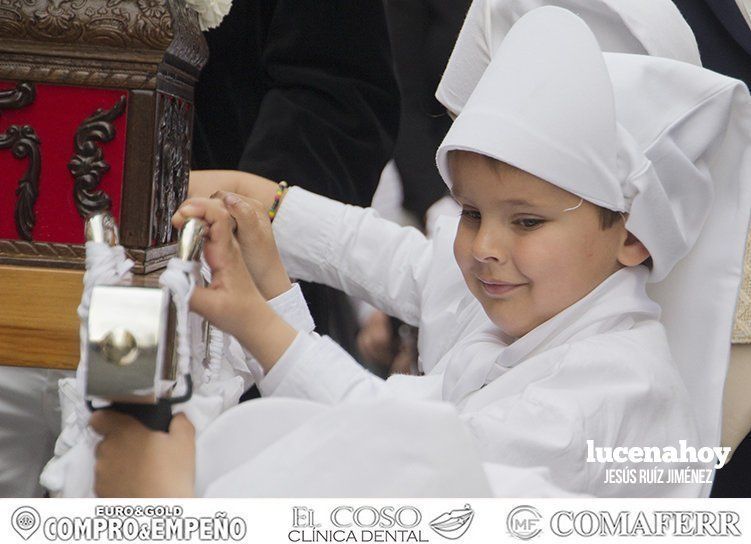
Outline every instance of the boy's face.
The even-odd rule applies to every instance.
[[[628,235],[622,220],[606,230],[601,229],[598,207],[586,201],[576,208],[580,201],[578,197],[533,175],[503,163],[469,152],[452,152],[450,158],[451,175],[454,182],[452,193],[463,209],[454,244],[455,257],[470,291],[480,302],[494,324],[513,337],[520,337],[582,298],[610,275],[620,268],[619,255]]]

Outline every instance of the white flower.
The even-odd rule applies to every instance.
[[[202,31],[204,31],[219,26],[224,17],[229,13],[232,5],[232,0],[186,0],[187,5],[197,12],[199,16],[199,24]]]

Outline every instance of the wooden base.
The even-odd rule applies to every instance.
[[[75,369],[79,360],[79,321],[76,310],[81,300],[83,271],[7,266],[0,266],[0,365],[35,367],[58,369]]]

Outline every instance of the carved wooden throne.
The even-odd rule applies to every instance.
[[[121,241],[135,263],[135,272],[142,275],[161,269],[174,252],[174,238],[169,219],[187,191],[193,118],[193,87],[209,54],[195,15],[182,0],[0,0],[0,364],[74,369],[79,359],[77,306],[81,296],[84,261],[84,217],[93,211],[109,210],[119,223]]]

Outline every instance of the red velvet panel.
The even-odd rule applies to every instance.
[[[31,125],[40,139],[41,171],[39,186],[39,196],[35,204],[36,222],[32,235],[34,241],[69,243],[84,243],[83,222],[76,210],[73,195],[74,179],[67,166],[74,154],[74,138],[79,125],[99,108],[107,110],[112,108],[122,96],[127,96],[127,91],[53,85],[36,84],[36,100],[25,108],[0,111],[0,134],[10,125]],[[28,159],[16,159],[9,149],[0,150],[0,239],[18,239],[14,218],[18,180],[23,176],[28,165]],[[99,144],[110,169],[103,177],[100,186],[112,199],[112,213],[119,223],[126,137],[126,110],[113,123],[117,134],[111,142]],[[16,83],[0,82],[0,90],[14,88]]]

